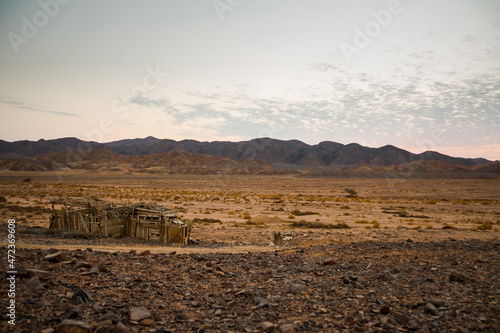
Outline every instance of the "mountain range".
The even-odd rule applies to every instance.
[[[35,171],[73,169],[162,173],[209,174],[296,174],[302,177],[349,177],[354,176],[373,177],[391,174],[405,174],[414,177],[492,178],[496,179],[500,177],[500,162],[479,158],[466,158],[454,157],[431,151],[415,154],[391,145],[375,148],[367,147],[354,143],[346,145],[329,141],[321,142],[315,145],[310,145],[298,140],[280,140],[268,138],[262,138],[238,142],[221,141],[203,142],[192,140],[179,141],[148,137],[137,139],[130,139],[104,143],[84,141],[76,138],[65,138],[50,140],[6,142],[0,139],[0,170],[15,170]]]

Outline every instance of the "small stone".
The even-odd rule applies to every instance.
[[[56,331],[52,328],[46,328],[44,329],[43,329],[39,332],[44,333],[53,333]]]
[[[114,331],[114,326],[111,320],[105,320],[96,324],[92,329],[92,333],[113,333]]]
[[[196,308],[201,306],[201,303],[198,301],[193,301],[190,303],[191,307],[195,307]]]
[[[425,307],[424,308],[424,313],[427,314],[431,314],[433,316],[440,316],[440,311],[431,303],[426,303]]]
[[[321,264],[324,266],[332,265],[336,265],[336,263],[337,263],[335,259],[331,258],[326,260]]]
[[[115,333],[130,333],[130,329],[125,325],[121,322],[120,322],[116,325],[115,329]]]
[[[99,270],[97,266],[92,266],[88,271],[80,273],[80,275],[89,275],[98,274]]]
[[[100,319],[105,320],[110,320],[114,323],[112,324],[116,324],[120,322],[121,322],[121,318],[117,315],[115,313],[109,312],[108,312]]]
[[[273,323],[265,321],[267,322],[261,322],[261,327],[264,332],[271,332],[275,329],[275,325]]]
[[[386,305],[387,306],[383,306],[380,310],[380,313],[384,315],[386,315],[390,313],[391,311],[391,307]]]
[[[451,272],[449,276],[449,281],[454,282],[460,282],[462,283],[467,281],[468,279],[464,274],[456,272]]]
[[[254,304],[256,304],[256,307],[259,308],[267,307],[269,306],[269,302],[266,298],[260,297],[256,297],[254,300]]]
[[[74,319],[79,318],[77,317],[81,314],[75,309],[70,309],[70,310],[66,312],[65,317],[67,319]]]
[[[99,312],[103,311],[103,307],[97,303],[96,303],[92,305],[92,309],[95,313],[99,313]]]
[[[33,277],[29,279],[26,283],[28,290],[30,290],[32,292],[36,293],[41,291],[45,288],[41,285],[40,280],[38,276],[33,276]]]
[[[430,300],[426,302],[429,303],[430,303],[436,307],[436,308],[443,307],[445,306],[445,302],[440,300]]]
[[[205,331],[210,329],[211,327],[211,325],[209,324],[204,324],[200,326],[197,331],[200,332],[205,332]]]
[[[186,315],[182,314],[177,314],[175,317],[175,321],[178,322],[182,322],[187,320],[188,319]]]
[[[401,325],[405,325],[408,324],[409,320],[410,319],[406,316],[402,314],[396,314],[394,317],[395,321],[399,324]]]
[[[86,262],[78,262],[73,266],[73,270],[74,269],[76,270],[83,267],[84,268],[90,268],[93,266],[90,263]]]
[[[284,333],[287,332],[293,332],[297,329],[296,325],[292,324],[285,324],[279,327],[280,331]]]
[[[295,283],[289,286],[289,292],[293,294],[300,294],[307,291],[308,289],[307,285]]]
[[[131,321],[136,321],[138,322],[144,319],[151,317],[152,313],[147,309],[143,307],[133,307],[129,309],[129,317]]]
[[[347,279],[349,278],[343,277],[341,279],[343,283],[347,285],[351,284],[351,280]]]
[[[140,321],[140,324],[146,326],[153,326],[155,325],[155,321],[152,319],[151,319],[147,318],[149,319],[144,319]]]
[[[68,260],[67,256],[62,252],[60,251],[55,253],[46,255],[44,258],[46,260],[50,262],[60,263],[61,262],[67,261]]]
[[[52,277],[51,273],[47,271],[35,269],[27,269],[28,273],[27,275],[29,279],[30,278],[36,276],[40,279],[44,280],[49,279]]]
[[[151,251],[150,250],[147,250],[140,252],[139,255],[144,256],[150,255],[151,253]]]
[[[92,301],[92,299],[88,293],[82,288],[79,288],[73,295],[72,299],[81,301],[84,304]]]
[[[90,332],[90,326],[86,323],[85,322],[66,319],[59,324],[56,329],[56,333],[86,333]]]

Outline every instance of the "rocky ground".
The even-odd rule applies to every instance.
[[[417,238],[393,241],[375,241],[296,247],[271,248],[266,252],[232,253],[176,253],[174,247],[170,253],[156,253],[149,251],[103,251],[84,246],[80,250],[36,249],[17,248],[16,259],[18,273],[15,282],[16,317],[14,326],[8,324],[6,315],[2,315],[0,331],[8,332],[279,332],[500,332],[500,254],[500,242],[496,240],[445,240],[437,242],[420,242]],[[1,308],[7,312],[9,283],[6,275],[1,284]]]

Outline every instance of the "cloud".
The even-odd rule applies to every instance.
[[[48,110],[44,108],[36,106],[33,106],[27,103],[16,100],[8,97],[2,96],[0,96],[0,103],[12,106],[21,109],[32,111],[47,113],[68,117],[79,117],[79,115],[74,113],[59,111],[52,110]]]

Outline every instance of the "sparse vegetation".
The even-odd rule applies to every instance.
[[[314,215],[319,215],[319,213],[317,212],[310,211],[306,211],[302,212],[302,211],[295,209],[297,210],[294,210],[290,213],[296,216]]]
[[[313,229],[346,229],[350,228],[346,223],[328,224],[329,223],[315,222],[308,222],[304,220],[302,220],[298,221],[292,222],[292,227],[302,228]]]
[[[195,218],[191,221],[197,223],[218,223],[223,222],[219,219],[209,218]]]
[[[484,230],[482,231],[491,230],[493,229],[493,225],[490,223],[486,222],[484,223],[483,223],[476,228],[479,230]]]
[[[358,198],[358,194],[356,190],[348,188],[345,188],[344,191],[346,194],[346,198]]]

